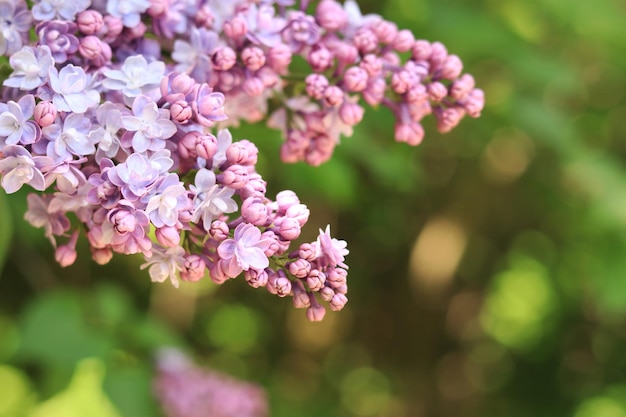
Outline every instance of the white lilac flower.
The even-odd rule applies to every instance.
[[[132,138],[132,145],[135,152],[156,151],[165,147],[165,140],[173,136],[177,130],[176,126],[169,118],[169,110],[165,109],[159,109],[156,103],[146,96],[138,96],[134,101],[132,106],[133,116],[122,116],[121,121],[124,128],[130,132],[135,132]]]
[[[28,184],[36,190],[42,191],[46,188],[44,177],[40,169],[44,165],[51,163],[51,159],[44,157],[37,157],[33,158],[29,152],[21,146],[15,145],[8,145],[3,150],[3,157],[0,161],[0,173],[2,177],[1,185],[8,194],[13,193],[19,190],[24,184]]]
[[[118,165],[108,171],[109,180],[115,185],[121,188],[122,195],[129,201],[135,201],[146,195],[150,189],[161,175],[161,166],[151,160],[143,154],[133,153],[127,158],[125,162]]]
[[[50,21],[59,18],[63,20],[72,21],[75,19],[76,14],[85,10],[88,8],[91,2],[90,0],[39,0],[32,8],[33,17],[40,21]]]
[[[168,249],[163,248],[153,247],[151,256],[146,258],[146,263],[141,265],[141,269],[149,268],[149,272],[152,282],[164,282],[169,278],[174,286],[174,287],[178,288],[179,284],[177,273],[184,268],[185,260],[185,251],[181,246],[176,246]]]
[[[150,0],[108,0],[107,3],[106,9],[109,14],[122,20],[124,26],[131,28],[136,27],[140,22],[140,14],[145,12],[150,6]]]
[[[120,138],[118,134],[119,130],[122,129],[123,125],[121,120],[122,114],[120,107],[110,102],[106,102],[96,109],[96,119],[100,128],[92,133],[97,138],[98,146],[95,157],[98,163],[105,157],[114,158],[118,153],[120,149]],[[125,106],[123,109],[126,110]]]
[[[94,154],[96,150],[95,146],[97,139],[91,135],[92,125],[90,120],[83,115],[78,113],[72,113],[66,117],[62,124],[53,124],[42,129],[43,135],[50,141],[47,146],[47,155],[57,159],[67,158],[70,154],[74,155],[83,156]]]
[[[270,47],[275,46],[282,41],[280,32],[286,23],[285,19],[281,17],[276,17],[274,7],[268,4],[260,4],[262,5],[251,4],[243,14],[248,24],[248,32],[246,36],[255,44],[261,44]]]
[[[213,168],[219,167],[222,163],[226,161],[226,151],[232,143],[232,135],[229,130],[223,129],[218,132],[217,139],[217,151],[213,158]]]
[[[205,230],[209,229],[212,221],[223,214],[237,211],[238,207],[236,202],[231,198],[236,190],[226,187],[222,187],[216,183],[216,175],[211,171],[203,168],[198,171],[195,178],[195,185],[190,186],[191,190],[196,193],[193,200],[194,206],[194,211],[192,217],[192,221],[196,223],[201,219]]]
[[[85,113],[87,109],[98,104],[100,100],[100,95],[94,88],[93,90],[91,75],[87,75],[82,68],[70,64],[65,66],[59,71],[54,67],[49,68],[50,85],[54,93],[52,100],[57,110],[62,111],[78,113]]]
[[[32,26],[32,18],[25,1],[0,0],[0,55],[10,55],[16,52],[22,47],[24,38]]]
[[[178,72],[187,73],[199,83],[207,82],[209,78],[212,66],[211,61],[211,55],[218,45],[218,33],[202,28],[198,29],[192,26],[190,37],[190,42],[179,40],[174,41],[174,49],[172,53],[172,59],[178,63],[175,68]]]
[[[179,179],[177,174],[172,173],[166,176],[164,180],[156,187],[155,193],[151,195],[144,210],[149,216],[151,221],[156,227],[173,226],[178,222],[178,209],[184,206],[187,200],[186,196],[187,191]]]
[[[35,100],[33,95],[28,94],[20,98],[18,102],[10,101],[7,104],[7,110],[0,114],[0,151],[6,144],[16,144],[20,142],[23,144],[30,144],[39,139],[41,133],[39,126],[30,119],[33,115],[35,104]]]
[[[50,48],[46,45],[41,45],[34,48],[25,45],[23,48],[11,55],[9,60],[10,64],[13,69],[13,73],[4,81],[3,85],[24,90],[32,90],[37,88],[46,83],[49,77],[49,70],[54,64]]]
[[[148,95],[154,100],[160,99],[160,84],[165,72],[165,63],[158,61],[148,63],[142,55],[134,55],[126,58],[119,70],[108,69],[103,72],[106,78],[102,81],[102,85],[106,88],[112,90],[121,91],[125,98],[128,104],[132,104],[132,99],[142,94]]]

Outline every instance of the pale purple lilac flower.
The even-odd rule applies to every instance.
[[[176,133],[177,129],[176,125],[170,120],[169,110],[165,109],[159,109],[156,103],[146,96],[137,96],[134,101],[132,108],[133,116],[122,116],[121,121],[124,128],[129,132],[135,132],[132,137],[132,146],[135,152],[156,151],[165,147],[165,140],[170,138]]]
[[[236,190],[230,188],[221,186],[216,183],[216,176],[212,171],[203,168],[197,171],[195,179],[195,184],[189,187],[195,195],[193,199],[194,205],[194,210],[192,220],[195,223],[202,219],[204,230],[208,230],[212,221],[223,214],[235,212],[238,208],[237,203],[231,198]]]
[[[192,28],[190,32],[190,38],[189,42],[178,40],[174,41],[174,49],[172,53],[172,58],[177,64],[175,68],[177,71],[189,74],[196,82],[201,83],[209,81],[211,74],[211,56],[216,48],[219,44],[217,33],[203,28]]]
[[[163,172],[160,166],[141,153],[133,153],[127,158],[125,162],[118,165],[111,169],[108,173],[108,178],[110,182],[119,187],[124,198],[130,201],[135,201],[146,195],[150,189]]]
[[[150,0],[107,0],[106,10],[109,14],[122,20],[124,26],[131,28],[136,27],[140,22],[140,14],[145,12],[150,6]]]
[[[84,70],[80,67],[69,64],[58,70],[54,67],[50,67],[49,71],[50,83],[50,87],[54,93],[52,97],[53,103],[58,111],[73,112],[77,114],[86,112],[88,108],[96,106],[100,100],[100,94],[93,88],[91,75],[86,74]]]
[[[234,278],[242,272],[251,269],[262,270],[269,266],[269,261],[264,252],[269,247],[271,242],[263,237],[260,230],[252,224],[244,223],[240,223],[236,228],[234,232],[234,238],[223,241],[217,248],[217,252],[222,260],[222,267],[227,276]]]
[[[9,62],[14,71],[3,83],[5,86],[17,88],[24,90],[33,90],[45,84],[49,78],[49,69],[55,64],[49,47],[45,45],[40,45],[35,48],[29,46],[25,46],[10,56]]]
[[[28,209],[23,217],[36,228],[44,227],[45,235],[49,238],[55,247],[56,243],[54,236],[60,236],[70,229],[70,222],[64,212],[53,212],[49,210],[49,205],[54,196],[47,194],[38,194],[30,193],[27,197]]]
[[[171,173],[156,185],[153,192],[149,194],[149,199],[145,197],[141,200],[147,200],[145,211],[148,215],[153,225],[159,228],[166,226],[175,226],[178,221],[178,211],[185,206],[187,199],[187,190],[179,179],[177,174]]]
[[[79,113],[71,113],[63,121],[46,127],[42,129],[43,136],[48,140],[47,151],[48,155],[56,159],[64,159],[71,155],[84,156],[94,154],[96,150],[97,139],[91,135],[92,129],[92,124],[90,120]]]
[[[70,21],[55,20],[51,21],[44,21],[37,26],[36,31],[39,38],[39,44],[48,46],[56,63],[63,63],[67,61],[69,57],[76,53],[79,47],[79,39],[73,34],[76,30],[76,24]]]
[[[20,49],[24,43],[28,41],[28,33],[31,28],[32,20],[32,16],[25,1],[21,0],[0,0],[0,55],[11,55]]]
[[[127,100],[125,104],[131,104],[134,98],[142,94],[150,96],[154,101],[160,98],[159,91],[159,87],[164,76],[165,66],[163,62],[157,61],[148,63],[142,55],[134,55],[125,59],[119,70],[109,69],[105,69],[103,72],[106,78],[102,81],[102,85],[108,89],[122,92]]]
[[[142,264],[141,269],[149,268],[149,274],[153,282],[163,282],[169,279],[177,289],[179,285],[177,274],[184,269],[185,263],[185,250],[179,246],[168,248],[160,248],[153,246],[150,257],[146,257],[146,263]]]
[[[73,21],[77,13],[81,12],[87,9],[90,4],[90,0],[36,0],[32,10],[33,16],[36,19],[40,21],[49,21],[58,18],[68,21]]]
[[[46,188],[43,174],[41,169],[51,164],[50,158],[38,156],[34,157],[24,148],[16,145],[6,145],[2,151],[3,157],[0,161],[0,174],[2,174],[2,179],[1,184],[5,191],[10,194],[16,192],[26,183],[37,190],[42,191]]]
[[[0,113],[0,151],[7,144],[14,144],[21,143],[25,145],[34,143],[41,137],[41,131],[39,127],[34,121],[30,120],[33,115],[35,106],[35,100],[33,95],[28,94],[20,98],[18,102],[10,101],[7,104],[7,110]]]

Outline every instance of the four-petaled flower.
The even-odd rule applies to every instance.
[[[195,178],[195,185],[190,187],[195,194],[194,201],[194,209],[192,221],[196,223],[201,219],[205,230],[209,230],[212,221],[223,214],[237,211],[238,207],[237,203],[231,198],[236,190],[226,187],[222,187],[216,183],[216,176],[212,171],[203,168],[198,171]]]
[[[254,225],[247,223],[241,223],[236,227],[233,239],[226,239],[219,245],[217,250],[218,254],[222,260],[221,265],[225,274],[231,277],[235,277],[243,271],[253,269],[261,271],[269,266],[269,261],[264,252],[271,244],[273,240],[263,237],[261,231]]]
[[[169,119],[169,110],[165,109],[159,109],[156,103],[146,96],[138,96],[133,103],[133,116],[123,116],[121,119],[123,127],[130,132],[135,132],[132,138],[132,145],[134,150],[141,153],[148,150],[154,151],[165,148],[165,140],[171,137],[176,133],[177,129],[176,125]]]

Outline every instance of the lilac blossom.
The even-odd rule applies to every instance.
[[[151,194],[146,206],[145,211],[149,216],[153,225],[159,228],[166,226],[174,226],[178,221],[178,211],[180,207],[184,207],[187,200],[187,191],[180,180],[177,174],[172,173],[167,175],[156,187],[155,192]]]
[[[100,94],[93,88],[91,75],[87,75],[83,69],[72,64],[68,64],[59,71],[54,67],[49,68],[50,85],[54,93],[52,100],[57,110],[62,111],[78,113],[85,113],[88,108],[96,106],[100,100]]]
[[[33,95],[28,94],[20,98],[18,102],[10,101],[7,104],[7,110],[0,114],[0,150],[7,144],[16,144],[20,142],[23,144],[29,144],[33,143],[39,139],[41,135],[40,127],[33,121],[29,119],[33,116],[35,104],[35,100]]]
[[[211,55],[219,43],[217,33],[203,28],[191,28],[190,41],[176,40],[174,43],[174,49],[172,53],[172,59],[177,62],[176,71],[187,73],[195,80],[200,83],[209,81],[211,70]]]
[[[41,86],[46,83],[49,77],[49,69],[55,64],[49,47],[45,45],[40,45],[35,48],[29,46],[25,46],[20,50],[11,55],[9,60],[10,64],[13,69],[13,73],[4,81],[3,85],[10,87],[19,88],[23,90],[32,90]]]
[[[213,126],[215,122],[224,120],[228,117],[224,113],[224,104],[225,98],[223,93],[215,92],[208,84],[204,83],[196,87],[192,106],[196,119],[201,125],[209,127]]]
[[[64,121],[46,127],[42,129],[44,137],[50,141],[47,147],[48,155],[58,159],[62,159],[67,157],[71,154],[81,156],[94,154],[96,150],[95,146],[98,140],[91,135],[92,127],[90,119],[86,118],[82,115],[78,113],[72,113],[66,117]]]
[[[133,116],[123,116],[121,120],[123,127],[130,132],[135,132],[132,138],[132,147],[137,152],[154,151],[165,148],[165,140],[173,136],[177,130],[176,126],[170,119],[169,109],[159,109],[156,103],[146,96],[138,96],[134,101],[132,106]]]
[[[195,185],[190,186],[191,190],[195,193],[194,201],[194,210],[192,220],[196,224],[201,218],[205,230],[209,230],[212,221],[225,213],[231,213],[237,211],[238,207],[236,202],[231,198],[236,190],[226,187],[222,187],[216,183],[216,176],[212,171],[205,169],[200,169],[197,173],[195,179]]]
[[[269,261],[264,252],[271,245],[271,240],[263,237],[261,231],[254,225],[247,223],[241,223],[236,227],[233,239],[227,239],[218,246],[218,254],[223,262],[222,266],[227,276],[235,277],[243,271],[251,269],[262,270],[269,266]]]
[[[96,109],[96,119],[100,127],[92,133],[98,142],[98,146],[95,157],[97,162],[100,162],[104,157],[113,158],[119,153],[121,144],[118,132],[123,128],[122,117],[122,112],[120,107],[110,102],[105,102]],[[126,110],[125,106],[123,109]]]
[[[161,167],[142,154],[138,153],[133,153],[128,157],[124,163],[118,165],[110,170],[108,174],[108,178],[112,183],[121,188],[121,192],[125,199],[130,201],[134,201],[146,195],[151,187],[160,176],[162,174]]]
[[[46,188],[44,177],[41,168],[50,164],[51,162],[50,158],[44,157],[32,157],[30,153],[23,147],[15,145],[6,145],[2,151],[3,157],[0,161],[0,172],[2,175],[1,185],[8,194],[18,191],[25,183],[37,190],[42,191]]]
[[[148,216],[141,210],[136,209],[131,201],[120,200],[117,206],[110,210],[107,214],[107,221],[103,223],[103,232],[105,239],[110,241],[111,248],[117,252],[128,254],[142,253],[146,256],[150,256],[152,247],[152,242],[146,235],[150,223]]]
[[[68,57],[76,53],[79,47],[79,39],[73,34],[76,30],[76,25],[74,22],[62,21],[45,21],[38,25],[36,29],[40,44],[49,46],[53,57],[56,63],[63,63],[67,61]]]
[[[109,69],[105,69],[103,72],[106,78],[102,81],[102,85],[108,89],[122,92],[126,99],[128,99],[127,104],[132,103],[132,99],[142,94],[148,95],[156,101],[160,98],[159,91],[159,87],[165,71],[165,63],[158,61],[148,63],[143,55],[135,55],[127,57],[119,70]]]
[[[90,4],[90,0],[39,0],[33,7],[32,12],[34,18],[40,21],[49,21],[58,18],[69,21],[73,21],[77,13],[81,12],[87,9]]]
[[[322,258],[329,264],[334,267],[337,266],[347,269],[348,267],[344,262],[345,256],[349,254],[347,247],[347,243],[345,241],[332,238],[330,234],[330,225],[327,225],[325,231],[319,230],[319,235],[316,242],[316,258]]]
[[[164,282],[169,278],[175,288],[179,288],[179,283],[177,275],[184,268],[185,262],[185,250],[179,246],[168,248],[163,248],[153,247],[151,256],[146,256],[146,262],[141,266],[141,270],[149,267],[149,274],[153,282]]]
[[[28,9],[25,1],[21,0],[14,1],[10,0],[2,0],[0,3],[0,15],[2,18],[0,22],[0,55],[11,55],[20,49],[25,41],[28,39],[28,33],[31,28],[32,18],[31,14]]]
[[[32,193],[27,196],[28,209],[23,217],[36,228],[44,227],[45,234],[56,247],[54,236],[59,236],[64,234],[70,227],[70,222],[64,212],[53,212],[49,209],[49,205],[54,196],[48,194],[41,195]]]
[[[145,12],[150,6],[150,0],[107,0],[106,11],[111,15],[122,20],[124,26],[131,28],[136,27],[140,22],[140,14]]]

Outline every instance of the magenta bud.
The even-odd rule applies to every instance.
[[[327,286],[325,286],[325,287],[319,290],[318,292],[323,300],[328,302],[332,299],[335,294],[335,291],[331,288]]]
[[[406,94],[405,98],[408,103],[417,103],[426,101],[429,97],[426,87],[422,84],[418,84],[410,87]]]
[[[287,278],[283,270],[279,270],[270,274],[266,286],[267,290],[271,293],[279,296],[280,297],[284,297],[290,294],[292,289],[291,281]]]
[[[164,15],[168,11],[169,7],[169,0],[150,0],[150,6],[147,11],[148,15],[154,18],[158,18]]]
[[[307,260],[303,259],[298,259],[288,264],[288,268],[290,273],[298,278],[306,278],[311,270],[311,264]]]
[[[253,76],[248,78],[243,82],[242,86],[242,90],[248,95],[254,97],[258,97],[264,92],[265,86],[262,80],[258,77]]]
[[[309,74],[305,79],[306,87],[306,91],[309,96],[315,99],[321,100],[324,96],[324,92],[329,85],[329,81],[324,75],[318,74]]]
[[[179,124],[185,124],[193,117],[193,112],[192,108],[189,103],[183,100],[179,100],[171,105],[170,109],[170,113],[171,119],[175,122]]]
[[[438,67],[442,65],[448,55],[448,52],[446,48],[442,43],[438,42],[433,42],[431,45],[431,54],[429,60],[433,67]]]
[[[144,37],[145,34],[147,30],[147,26],[142,22],[141,21],[136,25],[131,27],[127,27],[125,33],[124,31],[124,35],[129,37],[131,39],[138,39]]]
[[[162,246],[167,247],[174,247],[179,245],[181,237],[180,232],[176,227],[170,226],[164,226],[156,229],[155,233],[157,240]]]
[[[234,143],[228,146],[226,150],[226,158],[228,163],[231,164],[248,165],[248,166],[256,164],[258,157],[258,149],[253,143],[249,141],[244,139]]]
[[[382,78],[377,78],[370,81],[366,89],[362,93],[363,97],[367,104],[371,106],[377,105],[381,103],[384,97],[387,86],[386,81]]]
[[[424,134],[423,128],[420,123],[416,122],[411,122],[407,124],[403,123],[397,123],[395,126],[395,140],[398,142],[403,142],[408,144],[414,146],[418,145],[422,141]]]
[[[262,233],[262,239],[267,239],[271,242],[267,249],[263,252],[268,258],[276,254],[280,249],[280,245],[278,241],[278,236],[274,232],[270,230],[266,230],[266,231]]]
[[[327,272],[327,280],[333,288],[341,286],[346,285],[347,279],[347,270],[340,268],[334,268]]]
[[[103,49],[102,42],[98,37],[90,35],[80,39],[80,43],[78,49],[79,53],[87,60],[93,60],[97,59],[100,54],[102,54]]]
[[[366,28],[361,28],[356,33],[352,40],[355,46],[361,54],[366,54],[374,52],[378,48],[379,40],[375,33],[371,30]]]
[[[129,232],[133,232],[137,226],[137,221],[135,216],[128,211],[123,209],[118,210],[114,209],[110,215],[109,220],[113,225],[115,231],[120,234],[125,234]]]
[[[176,74],[171,74],[174,76],[171,80],[171,88],[172,92],[185,95],[189,94],[193,89],[196,83],[188,74],[184,73],[180,73]],[[161,87],[163,96],[166,96],[168,92],[167,91],[163,92],[163,81]],[[164,81],[167,86],[167,79],[164,79]]]
[[[317,255],[315,247],[310,243],[304,243],[300,245],[297,256],[301,258],[311,262],[317,258]]]
[[[363,119],[364,111],[363,107],[357,104],[348,101],[344,101],[339,110],[339,115],[342,121],[346,124],[350,126],[354,126],[360,122]]]
[[[393,42],[393,46],[394,50],[402,53],[411,50],[415,43],[415,39],[413,34],[411,31],[404,29],[406,30],[400,30],[397,34]]]
[[[292,206],[296,204],[300,204],[300,200],[294,192],[290,190],[283,190],[276,195],[276,202],[278,206],[280,212],[285,212]]]
[[[277,73],[282,74],[286,71],[291,62],[292,56],[291,50],[288,45],[280,43],[279,44],[271,48],[268,53],[268,58],[269,64]]]
[[[446,133],[450,131],[460,123],[465,114],[465,109],[458,107],[451,107],[439,112],[434,112],[437,119],[437,128],[440,133]]]
[[[308,220],[310,213],[310,211],[305,204],[294,204],[287,209],[285,216],[293,219],[297,220],[299,225],[302,227],[305,225]]]
[[[293,286],[293,303],[294,307],[300,309],[302,308],[306,308],[310,306],[310,301],[308,293],[301,289],[296,290],[297,286]]]
[[[221,71],[226,71],[232,68],[236,63],[236,59],[237,59],[235,51],[231,48],[227,46],[222,46],[215,49],[211,58],[212,63],[214,68]]]
[[[381,73],[383,68],[383,63],[380,58],[373,54],[369,54],[364,56],[362,60],[358,65],[365,70],[368,74],[371,77],[375,76]]]
[[[80,13],[76,17],[76,21],[77,27],[79,31],[86,35],[94,35],[100,31],[104,24],[104,20],[102,14],[95,10],[86,10]]]
[[[313,302],[311,302],[311,306],[307,308],[306,315],[308,320],[312,322],[317,322],[322,321],[325,315],[326,311],[324,307],[318,304],[313,304]],[[309,298],[314,297],[312,294]]]
[[[244,277],[247,282],[251,287],[256,288],[264,287],[267,285],[269,277],[268,274],[265,270],[261,270],[261,271],[251,268],[244,272]]]
[[[66,267],[72,265],[76,261],[77,257],[77,253],[75,249],[75,245],[68,244],[57,247],[55,251],[55,259],[61,267]]]
[[[96,263],[100,265],[104,265],[108,263],[113,257],[113,253],[111,249],[107,247],[103,248],[93,248],[92,246],[91,250],[92,254],[92,258]]]
[[[104,25],[99,33],[105,35],[105,41],[115,40],[123,31],[124,27],[122,20],[118,18],[111,15],[107,15],[103,17]]]
[[[318,5],[315,12],[315,17],[318,24],[323,28],[329,31],[336,31],[344,27],[348,21],[348,14],[340,4],[334,0],[323,0]]]
[[[436,75],[441,78],[451,80],[453,81],[459,77],[463,69],[463,65],[461,59],[456,55],[448,55],[439,69]]]
[[[220,174],[217,176],[217,180],[224,185],[230,188],[237,189],[243,188],[246,184],[248,180],[248,169],[243,166],[235,164],[230,166]]]
[[[198,255],[194,254],[186,255],[183,269],[180,273],[181,280],[194,282],[198,281],[203,278],[206,270],[206,265],[203,259]]]
[[[338,60],[343,63],[348,65],[354,63],[357,59],[359,55],[359,50],[353,45],[345,42],[341,42],[333,47],[333,51]]]
[[[340,105],[343,101],[344,97],[344,93],[342,89],[337,86],[329,86],[324,92],[324,102],[330,107],[335,107]]]
[[[483,90],[479,89],[473,89],[468,95],[467,97],[462,100],[459,100],[457,103],[463,106],[469,116],[473,118],[479,117],[482,110],[484,106],[485,99]]]
[[[398,30],[397,25],[389,21],[384,20],[380,20],[373,24],[372,28],[377,37],[381,43],[386,44],[390,44],[394,42],[398,34]]]
[[[337,293],[339,294],[335,294],[329,302],[330,307],[332,311],[340,311],[345,305],[348,301],[347,297],[343,294],[341,293]]]
[[[299,237],[301,231],[301,227],[298,220],[288,217],[283,217],[281,220],[277,231],[280,236],[289,241],[294,240]]]
[[[242,16],[237,15],[230,20],[226,21],[223,25],[223,30],[225,35],[230,38],[235,39],[239,39],[246,35],[248,31],[248,25],[246,21]]]
[[[256,71],[265,65],[266,59],[265,54],[261,48],[255,46],[251,46],[243,49],[241,53],[241,58],[243,62],[247,69],[251,71]]]
[[[34,120],[40,127],[44,127],[49,126],[53,124],[55,120],[57,115],[57,111],[54,105],[49,101],[41,101],[35,106],[34,113]]]
[[[397,72],[394,72],[391,78],[391,86],[392,90],[398,94],[405,94],[411,87],[417,83],[417,81],[408,70],[402,70]]]
[[[307,61],[312,68],[316,72],[322,72],[328,70],[333,64],[333,55],[327,48],[318,46],[311,49],[311,50],[307,56]]]
[[[311,269],[306,279],[306,283],[310,290],[316,292],[323,288],[325,284],[326,280],[325,274],[317,269]]]
[[[364,90],[367,86],[368,76],[367,72],[363,69],[359,67],[353,66],[344,72],[344,77],[343,81],[345,86],[348,91],[353,92],[359,92]]]
[[[245,221],[252,224],[256,226],[261,226],[265,224],[268,218],[268,211],[267,207],[260,198],[251,197],[244,200],[241,207],[241,215]]]
[[[464,99],[475,87],[475,81],[472,75],[468,74],[464,74],[457,79],[451,84],[449,91],[450,96],[456,100]]]
[[[428,96],[431,101],[438,102],[442,101],[446,97],[448,93],[448,89],[442,82],[434,81],[427,85]]]
[[[223,241],[229,237],[229,229],[228,225],[224,222],[219,220],[214,220],[211,224],[208,233],[211,238],[219,242]]]
[[[416,40],[412,47],[412,56],[413,60],[418,61],[426,61],[430,58],[432,50],[431,43],[425,40]]]

